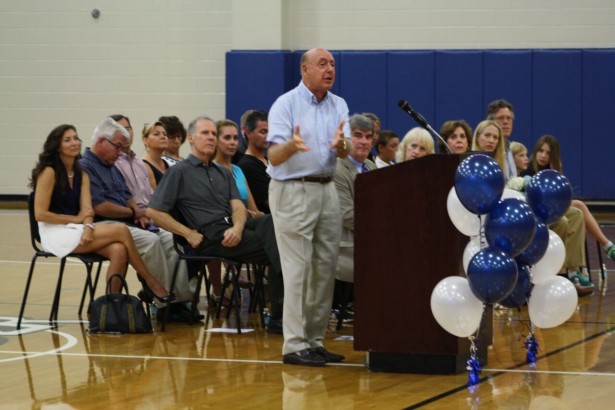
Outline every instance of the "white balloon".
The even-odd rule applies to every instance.
[[[455,187],[452,187],[447,198],[447,208],[450,219],[456,228],[462,233],[467,236],[476,236],[480,234],[481,223],[484,223],[484,216],[479,217],[479,215],[473,214],[464,207],[460,201],[455,191]]]
[[[550,328],[558,326],[568,320],[572,315],[576,309],[578,301],[578,296],[575,288],[571,281],[565,278],[558,276],[550,278],[543,283],[537,284],[533,287],[528,303],[528,310],[530,319],[534,325],[540,328]]]
[[[481,250],[481,245],[480,236],[475,236],[470,238],[470,239],[464,250],[462,260],[464,271],[467,275],[468,266],[473,256]]]
[[[459,276],[452,276],[443,279],[437,284],[432,293],[431,298],[431,309],[435,319],[447,332],[459,337],[468,337],[476,332],[481,322],[483,311],[483,304],[471,291],[467,279]]]
[[[564,244],[560,237],[553,231],[549,229],[549,241],[547,249],[543,256],[532,268],[532,283],[536,284],[543,283],[559,273],[563,266],[565,260],[566,252]]]
[[[525,202],[526,202],[526,198],[524,194],[518,191],[509,188],[505,188],[501,197],[501,200],[509,198],[514,198],[519,199]]]

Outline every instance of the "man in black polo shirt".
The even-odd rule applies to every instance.
[[[281,319],[283,292],[281,265],[271,216],[248,219],[248,215],[241,199],[232,174],[226,169],[212,163],[216,145],[216,124],[211,118],[202,116],[192,121],[188,128],[188,139],[193,153],[185,160],[170,168],[162,179],[149,203],[147,214],[157,226],[184,237],[197,252],[205,255],[222,257],[242,262],[266,264],[271,268],[269,282],[272,310],[272,322]],[[174,218],[177,213],[181,214],[182,222]]]

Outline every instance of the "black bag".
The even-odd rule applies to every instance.
[[[91,304],[88,316],[89,320],[89,333],[152,333],[153,329],[149,318],[145,312],[142,301],[136,297],[130,295],[128,291],[128,286],[123,276],[119,274],[115,274],[107,280],[106,294],[95,299]],[[110,293],[112,280],[116,277],[119,278],[126,293],[115,293]]]

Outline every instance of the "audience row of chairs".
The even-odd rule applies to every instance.
[[[193,317],[196,312],[200,296],[202,284],[205,284],[205,289],[208,300],[211,300],[210,283],[206,268],[207,263],[213,261],[221,261],[226,268],[222,283],[222,296],[229,288],[231,296],[227,308],[227,319],[230,318],[231,310],[235,309],[237,329],[237,333],[241,333],[241,297],[239,281],[243,263],[221,258],[195,255],[187,250],[187,242],[181,237],[174,234],[174,247],[179,256],[172,277],[170,290],[174,290],[179,265],[182,260],[194,267],[194,271],[197,276],[196,288],[192,300],[192,309]],[[67,258],[76,258],[86,266],[86,276],[78,313],[81,317],[87,293],[91,302],[94,298],[103,262],[108,259],[95,253],[82,254],[72,253],[60,259],[60,266],[49,320],[50,326],[57,326],[58,314],[64,270]],[[16,329],[20,329],[36,262],[39,257],[49,258],[56,256],[41,249],[38,224],[34,216],[34,193],[28,196],[28,211],[31,243],[34,253],[30,266],[22,300]],[[265,293],[264,289],[265,267],[259,265],[247,264],[248,279],[255,281],[250,291],[250,297],[249,312],[263,312],[265,305]],[[216,318],[220,318],[224,298],[220,297],[217,302],[215,314]],[[169,309],[167,309],[160,324],[160,331],[165,331]],[[92,270],[97,263],[96,276],[92,280]],[[261,313],[261,323],[264,327],[264,318]]]

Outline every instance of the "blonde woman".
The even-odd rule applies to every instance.
[[[427,155],[434,154],[434,143],[433,139],[428,131],[421,127],[415,127],[406,133],[399,145],[396,154],[396,161],[397,163],[423,157]]]
[[[477,125],[474,134],[472,142],[472,151],[494,152],[493,158],[500,166],[505,175],[507,175],[506,155],[505,151],[504,142],[501,129],[495,121],[489,120],[484,120]]]

